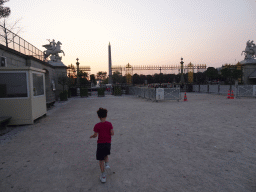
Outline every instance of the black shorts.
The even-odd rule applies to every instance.
[[[97,146],[96,156],[96,160],[104,160],[104,158],[108,155],[110,155],[111,145],[111,143],[98,143]]]

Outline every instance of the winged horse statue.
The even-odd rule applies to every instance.
[[[256,46],[253,41],[252,39],[252,41],[248,40],[246,44],[246,46],[245,51],[242,51],[242,52],[241,56],[244,52],[245,55],[245,59],[252,59],[256,57]]]
[[[44,46],[47,50],[43,52],[44,54],[44,58],[46,59],[50,54],[51,56],[51,61],[58,61],[59,59],[59,61],[63,58],[58,55],[59,53],[63,53],[64,57],[65,55],[65,54],[63,50],[62,51],[60,45],[61,45],[63,44],[59,41],[58,40],[57,44],[53,38],[53,41],[47,40],[51,43],[49,44],[43,45],[43,48]]]

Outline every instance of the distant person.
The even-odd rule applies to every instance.
[[[111,145],[111,136],[115,135],[114,134],[113,127],[111,123],[107,121],[106,120],[107,114],[107,110],[102,108],[99,108],[99,110],[97,112],[99,118],[101,122],[97,123],[94,127],[94,135],[90,136],[90,138],[95,138],[98,136],[97,144],[96,159],[97,160],[99,160],[99,163],[101,171],[100,181],[104,183],[105,181],[106,183],[106,177],[105,168],[110,168],[109,163],[108,155],[110,155]],[[105,161],[105,166],[104,164]],[[99,133],[99,137],[98,135]]]

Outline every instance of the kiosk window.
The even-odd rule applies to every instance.
[[[0,73],[0,98],[4,98],[23,97],[28,97],[27,86],[27,80],[26,73]]]
[[[44,89],[43,78],[43,74],[33,73],[33,95],[35,96],[44,95]]]

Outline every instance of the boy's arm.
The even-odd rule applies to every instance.
[[[91,136],[89,137],[91,138],[95,138],[99,135],[98,134],[97,132],[93,132],[95,133]]]
[[[111,136],[115,135],[114,134],[114,133],[113,129],[110,130]]]

